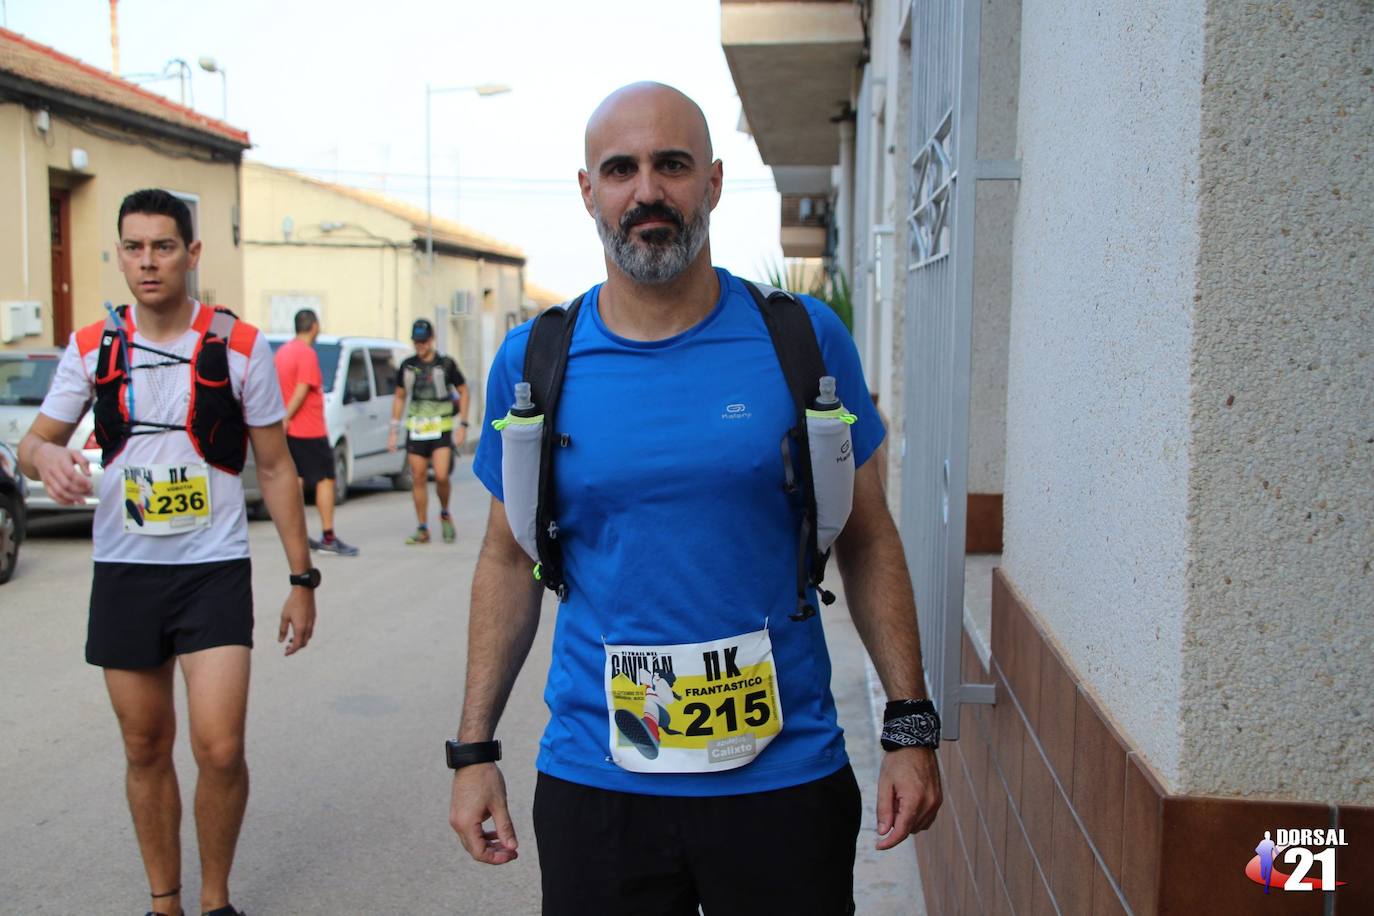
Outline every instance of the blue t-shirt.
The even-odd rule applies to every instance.
[[[570,597],[558,606],[552,660],[544,696],[552,717],[543,735],[537,768],[557,778],[606,789],[659,795],[704,796],[763,791],[792,786],[829,775],[847,762],[830,687],[831,670],[820,617],[793,622],[800,512],[785,492],[781,442],[794,421],[793,404],[759,308],[741,281],[719,268],[721,299],[703,322],[672,338],[649,342],[627,340],[609,331],[598,312],[598,286],[589,291],[578,314],[555,427],[572,441],[555,453],[556,512]],[[785,727],[756,760],[738,769],[700,774],[644,774],[622,770],[609,759],[604,644],[671,645],[721,639],[760,629],[767,619]],[[828,371],[836,377],[841,401],[859,419],[851,428],[856,466],[866,462],[885,433],[865,385],[855,345],[840,319],[825,304],[804,296]],[[494,496],[502,500],[501,438],[489,425],[506,414],[521,376],[530,324],[512,329],[496,356],[488,380],[486,426],[474,459],[474,472]]]

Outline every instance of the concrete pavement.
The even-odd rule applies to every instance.
[[[488,500],[464,459],[454,476],[459,543],[407,547],[402,540],[413,525],[409,494],[362,490],[338,511],[337,531],[364,551],[358,559],[319,558],[324,575],[316,640],[298,656],[285,659],[274,639],[287,571],[271,522],[250,523],[257,605],[249,735],[252,793],[233,878],[235,904],[254,914],[492,913],[535,914],[539,908],[537,857],[530,819],[537,742],[547,716],[541,697],[553,626],[553,604],[546,600],[539,633],[500,726],[506,757],[503,767],[522,853],[519,861],[496,869],[470,862],[446,823],[450,776],[442,761],[442,742],[457,725],[465,648],[468,590]],[[100,673],[83,662],[90,550],[88,521],[41,519],[22,550],[17,576],[0,593],[0,911],[32,913],[142,913],[147,889],[123,795],[123,759]],[[885,854],[872,851],[873,795],[878,759],[862,647],[839,604],[824,613],[836,671],[832,684],[867,807],[856,875],[859,913],[893,916],[921,913],[911,841]],[[185,809],[183,832],[185,901],[195,903],[199,883],[190,802],[195,770],[183,736],[176,751]],[[309,508],[311,532],[318,534],[318,519]]]

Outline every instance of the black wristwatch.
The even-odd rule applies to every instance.
[[[465,420],[460,420],[460,427],[467,428],[471,427],[469,421]]]
[[[290,574],[289,581],[292,586],[298,586],[313,590],[317,588],[321,581],[321,574],[318,568],[311,567],[305,573],[299,574]]]
[[[447,766],[455,770],[475,764],[499,761],[501,757],[501,744],[499,740],[481,742],[463,743],[450,739],[445,744]]]

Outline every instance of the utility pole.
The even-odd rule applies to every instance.
[[[117,8],[118,0],[109,0],[110,12],[112,59],[112,75],[119,76],[120,71],[120,62]]]

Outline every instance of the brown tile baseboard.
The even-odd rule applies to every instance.
[[[1089,914],[1295,914],[1333,912],[1338,916],[1374,913],[1374,807],[1168,794],[1141,755],[1112,722],[1000,567],[993,572],[992,655],[984,668],[965,633],[962,653],[965,681],[992,682],[998,691],[996,706],[965,711],[960,740],[939,751],[948,805],[924,839],[918,857],[931,916],[986,912]],[[1244,873],[1265,830],[1344,827],[1349,846],[1337,850],[1337,878],[1348,883],[1333,893],[1265,891]],[[1276,861],[1275,868],[1290,873],[1294,866]]]
[[[1003,549],[1003,493],[967,493],[966,535],[965,553],[1001,553]]]

